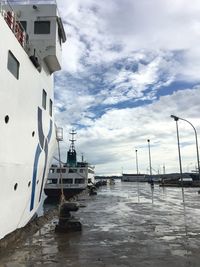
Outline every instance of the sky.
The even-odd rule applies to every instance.
[[[139,173],[149,173],[149,149],[147,140],[150,139],[150,150],[153,173],[163,173],[165,165],[165,173],[179,172],[179,166],[176,131],[176,122],[169,116],[173,114],[191,122],[199,135],[200,131],[200,8],[200,0],[139,0],[64,0],[57,0],[59,11],[63,21],[67,39],[63,46],[62,63],[62,70],[55,74],[55,108],[56,124],[64,128],[64,142],[62,142],[62,160],[66,162],[66,154],[69,147],[70,132],[72,128],[77,132],[75,144],[79,161],[83,152],[84,159],[95,166],[96,175],[118,175],[122,173],[136,173],[136,149],[138,160]],[[197,164],[197,155],[194,131],[189,123],[179,120],[178,122],[183,173],[194,169]]]

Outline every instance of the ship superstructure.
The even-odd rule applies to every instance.
[[[70,134],[71,134],[70,145],[69,149],[67,153],[67,159],[66,163],[57,165],[53,164],[49,170],[47,182],[44,190],[46,195],[50,197],[59,198],[61,197],[61,190],[63,190],[64,194],[67,199],[79,193],[87,188],[88,184],[94,184],[94,166],[91,166],[88,162],[84,161],[82,154],[82,161],[77,161],[77,155],[75,147],[75,137],[76,133],[73,129]]]
[[[18,228],[25,226],[35,214],[41,202],[41,197],[46,179],[46,175],[50,166],[56,143],[55,130],[53,111],[54,96],[53,85],[53,73],[61,68],[61,50],[62,44],[66,39],[62,22],[59,16],[55,1],[42,1],[37,1],[37,4],[29,0],[27,5],[25,1],[0,1],[0,31],[1,35],[0,50],[1,64],[0,81],[1,85],[0,94],[0,175],[1,184],[0,191],[0,239]]]

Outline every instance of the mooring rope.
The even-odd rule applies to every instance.
[[[58,148],[59,165],[60,171],[60,176],[59,174],[60,178],[61,190],[60,205],[61,206],[65,201],[66,203],[66,199],[65,198],[63,184],[62,173],[61,168],[62,170],[61,160],[60,149],[59,140],[57,140]]]

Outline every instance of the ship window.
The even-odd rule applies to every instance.
[[[17,182],[14,186],[14,187],[15,192],[18,186]]]
[[[71,169],[70,167],[69,172],[70,173],[76,173],[77,171],[77,169]]]
[[[57,169],[57,173],[61,173],[59,172],[63,173],[66,173],[66,169],[62,168],[63,169]]]
[[[42,99],[42,105],[45,110],[46,108],[46,106],[47,94],[45,90],[43,90]]]
[[[26,32],[27,28],[27,21],[20,21],[20,25],[19,23],[21,30]]]
[[[83,173],[84,171],[84,169],[80,169],[80,173]]]
[[[57,184],[57,179],[48,179],[47,182],[49,184]]]
[[[35,21],[34,24],[34,34],[50,34],[50,21]]]
[[[79,178],[75,179],[75,184],[84,184],[84,179],[80,179]]]
[[[7,114],[5,117],[5,123],[7,124],[9,121],[9,116]]]
[[[58,27],[58,35],[60,46],[62,43],[62,35],[60,29],[60,27]]]
[[[49,107],[49,113],[51,117],[52,115],[52,109],[53,103],[51,99],[50,98]]]
[[[62,179],[60,182],[60,184],[62,180],[63,185],[64,184],[73,184],[73,179]]]
[[[19,67],[20,65],[18,61],[12,53],[10,50],[8,53],[8,58],[7,67],[10,72],[18,79],[19,79]]]
[[[49,172],[50,173],[54,173],[54,169],[50,169]]]

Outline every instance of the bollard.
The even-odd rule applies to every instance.
[[[93,187],[90,187],[89,189],[89,193],[90,197],[92,195],[97,195],[96,189],[93,185]]]
[[[73,202],[64,202],[60,207],[59,217],[59,221],[55,228],[55,232],[62,232],[62,233],[74,231],[80,231],[82,230],[82,226],[80,222],[73,217],[70,213],[72,211],[78,211],[79,207],[79,206],[77,203]]]

